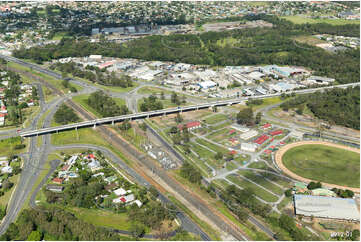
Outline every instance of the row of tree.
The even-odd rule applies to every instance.
[[[113,116],[124,115],[129,113],[129,111],[126,105],[124,105],[118,106],[114,100],[109,96],[102,91],[99,90],[91,94],[90,95],[87,100],[88,105],[93,108],[104,117],[109,117]]]
[[[77,41],[73,39],[62,40],[58,45],[53,44],[42,47],[36,47],[14,51],[14,56],[21,58],[45,61],[69,56],[82,57],[92,54],[124,58],[135,58],[139,59],[182,62],[194,64],[202,64],[222,66],[228,66],[270,64],[303,66],[316,71],[316,75],[333,77],[340,83],[358,82],[360,74],[360,54],[358,48],[334,54],[317,47],[299,43],[295,45],[293,38],[300,35],[308,35],[318,33],[330,33],[348,36],[359,35],[359,25],[341,26],[336,26],[325,24],[310,24],[300,25],[272,16],[261,15],[253,18],[257,19],[263,19],[274,24],[273,28],[262,28],[244,29],[220,32],[206,32],[198,35],[190,34],[177,34],[166,36],[149,36],[131,41],[124,45],[113,43],[90,43],[86,41]],[[219,41],[230,38],[238,40],[230,44],[220,45]]]
[[[62,104],[58,109],[54,115],[54,119],[56,123],[62,124],[62,125],[79,121],[80,119],[75,112],[71,108],[64,104]]]
[[[0,240],[24,240],[36,241],[47,240],[75,240],[98,241],[112,240],[116,241],[121,239],[117,234],[111,232],[104,228],[94,226],[79,219],[68,211],[50,207],[49,209],[41,209],[37,210],[31,209],[24,209],[20,214],[16,222],[17,223],[11,223],[7,230],[0,238]]]
[[[345,89],[336,88],[322,92],[317,92],[312,94],[302,95],[298,96],[287,101],[281,104],[281,108],[285,111],[288,111],[290,109],[294,109],[298,110],[298,113],[301,114],[305,104],[313,114],[318,118],[326,121],[332,124],[342,125],[343,126],[360,130],[360,91],[358,87],[350,88],[352,87]]]
[[[140,110],[143,112],[155,110],[158,110],[163,109],[163,104],[158,98],[158,97],[152,94],[148,98],[144,98],[142,103],[140,105]]]
[[[255,124],[259,124],[261,121],[262,117],[262,113],[260,112],[259,112],[254,116],[253,112],[252,107],[248,107],[244,109],[243,109],[236,115],[237,123],[243,125],[252,126]]]

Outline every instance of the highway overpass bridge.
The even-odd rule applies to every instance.
[[[243,97],[234,99],[218,101],[194,105],[171,108],[153,111],[143,112],[119,116],[96,119],[92,120],[59,126],[39,129],[35,130],[19,132],[20,137],[28,137],[48,134],[51,133],[56,133],[62,131],[75,129],[87,127],[95,127],[99,125],[111,124],[113,125],[117,122],[121,122],[127,120],[133,120],[144,119],[152,117],[185,112],[215,107],[228,106],[238,104],[250,98],[255,99],[261,99],[280,96],[283,94],[281,93],[275,93],[277,94],[262,95],[247,97]],[[299,90],[284,92],[286,94],[296,93],[297,94],[302,94],[311,93],[328,89],[336,88],[344,88],[358,86],[361,84],[359,83],[349,83],[351,84],[346,84],[331,86]]]

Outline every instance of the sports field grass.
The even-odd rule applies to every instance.
[[[249,188],[253,190],[256,196],[267,202],[276,202],[278,199],[278,197],[277,197],[272,194],[268,192],[264,189],[258,186],[253,183],[243,179],[242,178],[238,176],[228,175],[227,178],[228,179],[232,182],[238,185],[243,188]]]
[[[283,190],[278,186],[270,182],[263,177],[262,174],[260,174],[258,175],[249,170],[242,170],[238,172],[238,173],[247,178],[255,182],[265,188],[271,191],[276,194],[281,195],[283,194]]]
[[[298,175],[306,178],[319,181],[343,186],[347,186],[356,188],[360,188],[360,157],[358,153],[349,151],[339,148],[331,147],[324,145],[318,145],[303,145],[292,148],[285,153],[282,158],[282,161],[286,168]]]
[[[333,25],[337,25],[356,24],[360,24],[360,22],[359,20],[355,20],[337,19],[313,19],[305,17],[299,16],[285,16],[281,18],[283,18],[292,22],[296,24],[303,24],[308,23],[312,24],[319,23],[325,23]]]

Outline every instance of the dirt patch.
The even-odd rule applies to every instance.
[[[358,149],[345,146],[337,144],[321,141],[300,141],[302,142],[297,142],[290,144],[287,145],[281,148],[276,152],[275,157],[275,161],[279,168],[287,175],[295,179],[303,182],[308,183],[315,180],[308,179],[300,176],[294,173],[289,170],[284,166],[282,161],[282,157],[288,150],[297,146],[311,144],[327,145],[327,146],[339,148],[354,152],[356,152],[360,154],[360,150]],[[343,186],[332,184],[322,182],[322,186],[334,188],[333,187],[340,189],[347,189],[357,193],[360,193],[360,188],[354,188]]]

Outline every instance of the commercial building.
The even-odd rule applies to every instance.
[[[257,148],[258,147],[254,144],[250,143],[241,143],[241,147],[239,148],[243,151],[250,152],[255,152]]]
[[[240,135],[240,138],[244,140],[248,140],[258,135],[258,131],[254,130],[249,130],[251,131],[248,131]]]
[[[207,89],[211,88],[216,87],[217,83],[216,83],[212,81],[202,81],[204,82],[199,82],[198,85],[203,89]]]
[[[310,76],[310,77],[306,79],[305,83],[309,85],[315,84],[322,85],[326,85],[330,84],[330,83],[335,81],[335,79],[331,78],[316,76]]]
[[[347,220],[358,221],[360,220],[360,215],[356,203],[354,199],[346,198],[329,197],[321,196],[317,196],[294,194],[294,209],[296,215],[310,216],[322,218]]]

